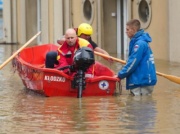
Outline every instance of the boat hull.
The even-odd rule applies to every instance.
[[[56,50],[57,49],[55,45],[50,44],[46,44],[44,45],[27,48],[20,53],[19,55],[14,58],[13,63],[13,67],[15,67],[25,87],[27,88],[43,94],[46,96],[77,96],[78,92],[78,89],[72,87],[72,84],[73,78],[59,70],[46,68],[44,67],[45,55],[48,51]],[[102,69],[98,72],[104,71],[107,72],[106,75],[102,75],[100,72],[101,76],[96,76],[93,78],[87,78],[85,81],[86,85],[84,90],[82,92],[82,96],[109,96],[114,94],[118,84],[118,88],[120,88],[120,81],[118,78],[112,77],[113,73],[113,72],[106,67],[97,62],[96,61],[97,67]],[[44,56],[37,61],[32,59],[33,55],[35,55],[39,57],[37,53],[43,53]],[[33,61],[29,62],[29,58]],[[26,56],[28,57],[26,60]],[[35,51],[33,50],[38,49]],[[33,53],[31,52],[34,51]],[[43,52],[38,52],[41,51]]]

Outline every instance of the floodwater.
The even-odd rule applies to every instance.
[[[84,97],[80,99],[71,97],[46,97],[25,89],[18,75],[12,68],[10,62],[0,70],[0,133],[5,134],[178,134],[180,131],[180,85],[170,81],[158,75],[158,82],[152,95],[150,96],[140,96],[132,97],[125,89],[125,81],[122,79],[122,84],[123,88],[122,95],[118,96],[102,97]],[[171,63],[164,61],[156,61],[157,71],[162,73],[169,74],[176,76],[180,76],[180,64],[176,63]],[[6,45],[0,44],[0,64],[2,64],[5,60],[9,58],[13,51],[17,50],[17,45]],[[117,72],[121,67],[121,64],[115,62],[109,66]]]

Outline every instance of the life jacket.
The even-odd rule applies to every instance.
[[[85,47],[89,47],[92,48],[91,44],[86,40],[81,38],[78,38],[74,47],[69,46],[66,41],[65,43],[64,41],[64,44],[60,47],[58,48],[58,52],[62,54],[64,56],[67,54],[71,54],[73,53],[69,51],[73,51],[74,54],[79,48]]]
[[[64,42],[62,46],[58,48],[58,55],[57,60],[59,60],[60,66],[72,65],[73,63],[73,58],[76,51],[80,48],[84,47],[88,47],[92,49],[93,49],[91,44],[86,40],[81,38],[78,38],[74,46],[70,46],[66,43],[68,42]],[[94,66],[92,65],[93,66],[89,68],[87,72],[90,74],[94,74]],[[62,59],[61,57],[62,55]]]

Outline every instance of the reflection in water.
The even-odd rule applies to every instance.
[[[95,133],[100,132],[98,133],[109,132],[118,132],[118,117],[121,113],[121,110],[116,102],[116,98],[108,97],[101,98],[97,97],[85,98],[79,99],[75,98],[63,97],[49,97],[49,98],[41,96],[36,95],[31,92],[26,92],[28,94],[18,95],[22,97],[15,100],[19,102],[17,102],[13,105],[11,111],[13,111],[13,115],[9,118],[13,123],[7,125],[7,129],[12,125],[16,125],[15,129],[8,131],[12,133],[19,132],[24,132],[22,131],[30,132],[43,133],[58,132],[65,133],[72,132],[81,133],[85,132],[90,133]],[[117,102],[120,103],[122,102]]]
[[[0,127],[0,133],[5,133],[12,134],[16,133],[21,134],[29,134],[33,133],[38,134],[50,134],[48,133],[57,134],[63,133],[80,134],[117,134],[121,133],[126,134],[142,134],[146,133],[157,134],[168,134],[172,133],[175,134],[180,132],[180,106],[179,104],[180,100],[180,86],[164,78],[158,76],[158,82],[152,96],[139,96],[133,97],[128,95],[129,93],[125,90],[125,80],[122,81],[123,87],[123,91],[121,96],[99,97],[84,97],[80,99],[69,97],[46,97],[25,89],[21,81],[16,73],[14,73],[11,67],[11,62],[0,71]],[[157,61],[157,70],[163,73],[170,74],[177,76],[180,75],[180,69],[179,71],[180,64]],[[12,50],[17,50],[17,46],[4,45],[0,45],[0,65],[12,54]],[[117,72],[122,66],[118,63],[114,63],[109,66]]]
[[[129,125],[125,128],[130,129],[135,131],[133,132],[136,132],[140,134],[143,134],[147,132],[151,132],[153,129],[155,125],[155,120],[157,115],[156,104],[154,100],[153,101],[152,96],[140,96],[132,97],[134,96],[129,96],[127,99],[127,105],[126,109],[127,117],[125,118],[129,123]]]

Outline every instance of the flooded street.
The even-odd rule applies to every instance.
[[[123,88],[122,95],[118,96],[102,97],[84,97],[80,99],[71,97],[45,97],[41,95],[25,89],[23,84],[17,73],[15,73],[11,66],[11,62],[4,67],[0,72],[0,133],[7,134],[51,134],[100,134],[178,134],[180,131],[180,85],[170,81],[158,75],[158,82],[152,95],[153,96],[139,96],[133,97],[129,95],[128,91],[125,90],[125,80],[122,80],[122,84]],[[180,64],[167,62],[158,60],[156,63],[157,71],[165,74],[169,74],[180,77]],[[17,50],[17,45],[6,45],[0,44],[0,64],[10,57],[13,51]],[[114,62],[110,67],[117,72],[121,68],[121,64]]]

